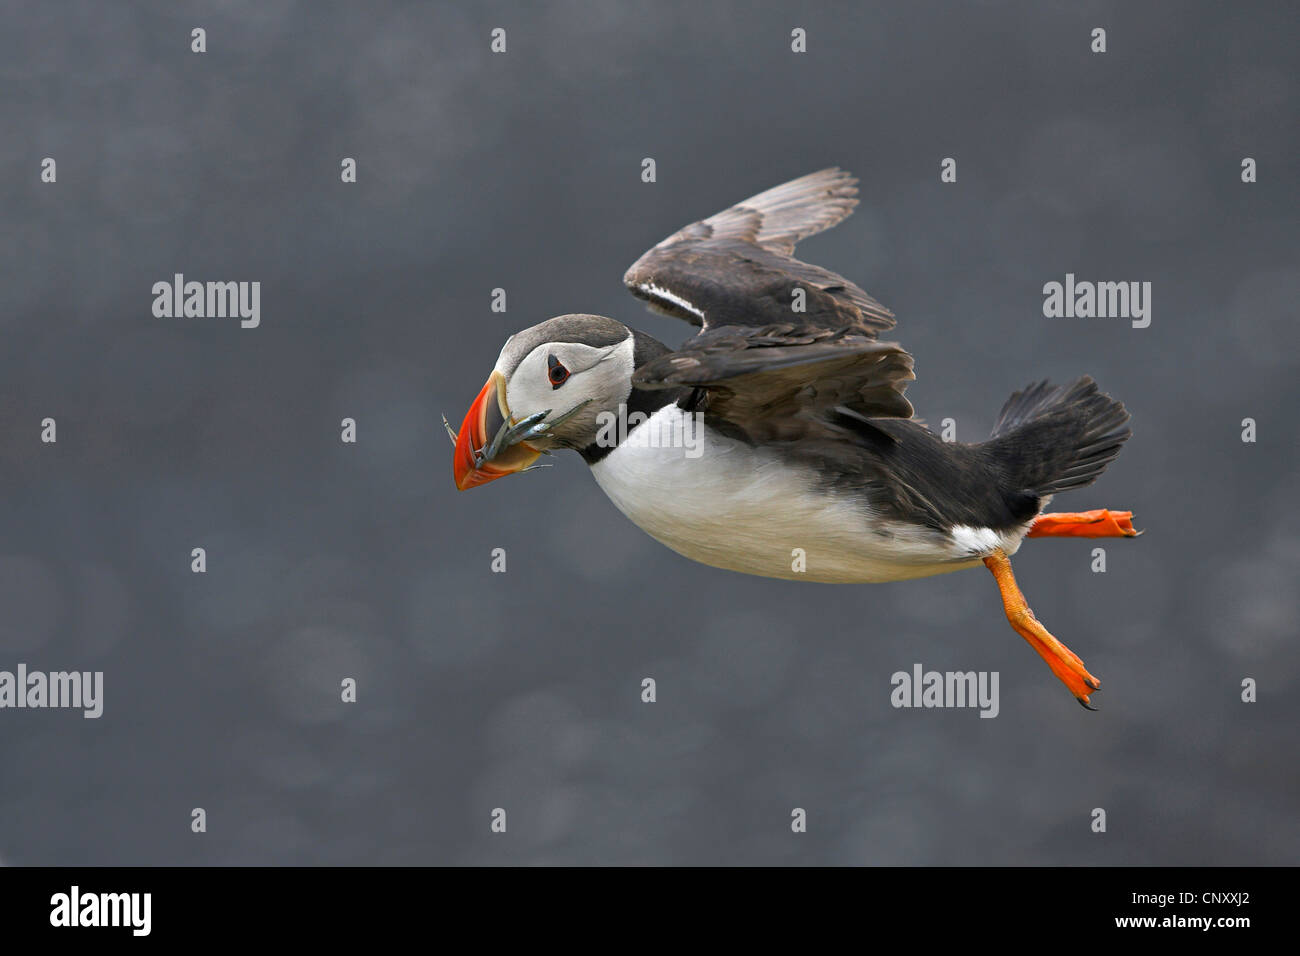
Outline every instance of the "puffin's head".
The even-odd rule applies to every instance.
[[[542,452],[557,448],[583,449],[595,443],[602,426],[601,413],[616,413],[631,394],[636,342],[633,331],[620,323],[597,315],[573,314],[556,317],[513,335],[506,343],[491,375],[470,408],[456,439],[453,471],[458,489],[465,490],[529,467]]]

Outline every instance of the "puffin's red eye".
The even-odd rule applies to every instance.
[[[569,371],[553,354],[548,357],[548,378],[554,389],[558,389],[566,381],[569,376]]]

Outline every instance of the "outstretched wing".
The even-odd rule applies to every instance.
[[[841,222],[856,206],[856,180],[840,169],[827,169],[778,186],[677,232],[642,256],[624,275],[625,285],[657,310],[702,326],[701,332],[676,351],[653,360],[635,371],[634,382],[642,388],[694,387],[696,398],[711,414],[726,418],[756,440],[794,439],[813,430],[820,434],[842,418],[912,417],[912,407],[902,393],[913,376],[911,358],[898,344],[876,342],[878,332],[894,327],[893,314],[856,285],[831,271],[792,258],[796,242]]]
[[[856,178],[834,167],[777,186],[683,229],[653,247],[628,270],[623,279],[629,290],[658,310],[709,329],[724,325],[766,325],[796,320],[802,325],[826,328],[852,329],[869,336],[894,327],[893,314],[858,286],[833,272],[792,258],[796,242],[838,224],[857,206]],[[796,312],[796,290],[802,290],[802,311]]]

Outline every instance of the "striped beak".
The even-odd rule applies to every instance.
[[[542,453],[524,441],[506,446],[490,458],[484,458],[483,454],[500,430],[513,424],[506,401],[506,380],[499,372],[494,371],[470,407],[456,439],[453,468],[456,485],[459,490],[466,490],[523,470],[533,463]]]

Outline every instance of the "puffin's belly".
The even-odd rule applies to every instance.
[[[712,566],[760,576],[834,583],[891,581],[943,573],[980,564],[980,557],[961,553],[946,534],[887,522],[874,518],[866,502],[835,499],[832,494],[818,488],[813,472],[786,460],[770,449],[754,448],[684,419],[688,415],[674,404],[661,409],[590,470],[603,491],[627,517],[661,543],[687,557]],[[806,571],[798,571],[798,549],[802,549]]]

